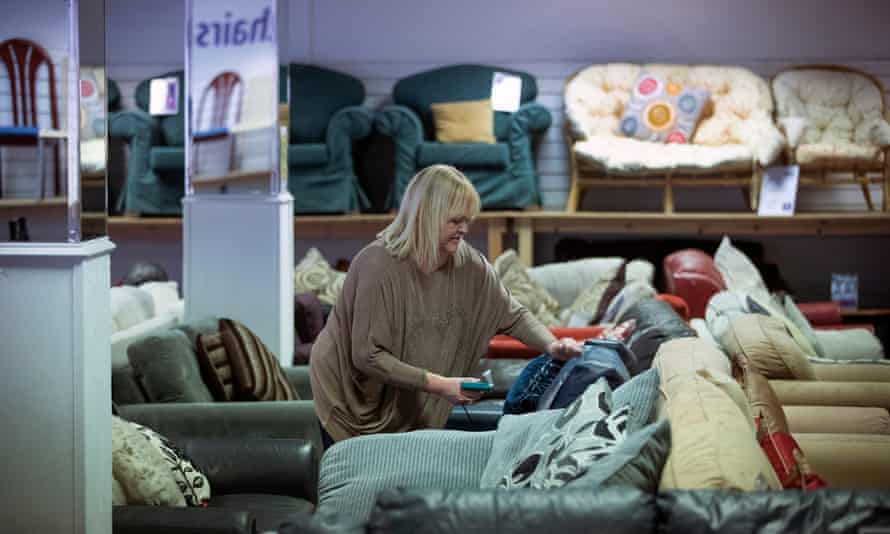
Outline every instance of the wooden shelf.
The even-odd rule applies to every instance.
[[[67,203],[67,198],[61,196],[59,197],[49,197],[41,199],[37,198],[24,198],[0,199],[0,209],[5,208],[37,208],[53,206],[65,206]]]

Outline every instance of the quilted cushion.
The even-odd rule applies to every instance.
[[[708,93],[702,90],[684,86],[675,82],[666,82],[662,77],[652,73],[645,72],[640,75],[633,88],[629,102],[626,106],[620,123],[619,132],[625,136],[650,141],[673,143],[688,143],[708,101]]]
[[[615,136],[595,135],[573,145],[573,149],[580,163],[615,174],[637,174],[645,172],[670,171],[703,172],[719,168],[726,171],[741,170],[750,170],[753,152],[743,144],[729,144],[717,146],[682,145],[674,144],[666,145]]]
[[[890,145],[890,126],[884,118],[883,89],[870,78],[858,72],[815,68],[788,70],[777,75],[772,82],[778,117],[804,117],[806,126],[797,153],[798,163],[820,163],[835,156],[843,159],[874,161],[878,153],[877,148]]]
[[[508,146],[504,143],[485,144],[481,143],[422,143],[418,149],[417,157],[418,165],[422,167],[440,163],[462,168],[471,167],[482,167],[505,168],[509,165],[510,156]]]
[[[784,323],[775,318],[757,314],[742,314],[731,321],[728,329],[721,339],[722,346],[733,358],[748,361],[753,370],[771,379],[791,379],[814,380],[815,374],[812,366],[806,355],[792,337]]]

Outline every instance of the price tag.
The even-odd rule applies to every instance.
[[[858,308],[858,275],[845,273],[832,273],[831,278],[831,300],[839,303],[841,308],[850,309],[854,309]]]
[[[175,115],[179,113],[178,90],[178,78],[173,77],[167,78],[159,78],[151,80],[150,89],[150,98],[149,113],[152,115]]]
[[[515,112],[519,109],[521,100],[522,86],[522,80],[520,76],[510,74],[501,72],[494,72],[492,80],[492,86],[491,95],[492,107],[494,111]]]
[[[799,177],[799,166],[776,166],[765,169],[762,180],[758,209],[758,216],[794,216]]]

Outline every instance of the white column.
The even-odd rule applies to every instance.
[[[0,442],[0,462],[3,466],[0,487],[0,531],[9,532],[111,534],[111,416],[110,342],[111,326],[110,303],[110,253],[115,247],[107,238],[80,243],[0,243],[0,369],[0,408],[2,431]]]
[[[293,301],[294,296],[293,275],[293,199],[286,193],[273,197],[250,195],[196,195],[184,198],[183,227],[184,264],[183,275],[186,320],[190,321],[209,316],[233,318],[244,324],[259,336],[269,349],[275,353],[284,367],[292,365],[294,336]]]

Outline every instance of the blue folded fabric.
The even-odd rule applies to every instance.
[[[522,414],[532,412],[536,410],[540,396],[547,390],[563,366],[564,362],[554,359],[546,353],[531,360],[522,371],[507,393],[503,409],[503,414]]]
[[[194,132],[192,137],[196,140],[199,140],[217,136],[222,136],[228,134],[228,129],[220,127],[201,131]]]
[[[612,390],[616,389],[630,378],[630,374],[624,362],[624,358],[632,358],[632,354],[620,341],[606,340],[588,340],[585,344],[581,355],[565,363],[547,389],[540,397],[536,409],[540,410],[565,408],[586,390],[588,386],[601,378],[605,378]]]
[[[7,126],[0,126],[0,135],[7,135],[24,136],[35,137],[38,135],[39,131],[37,127],[29,127]]]

